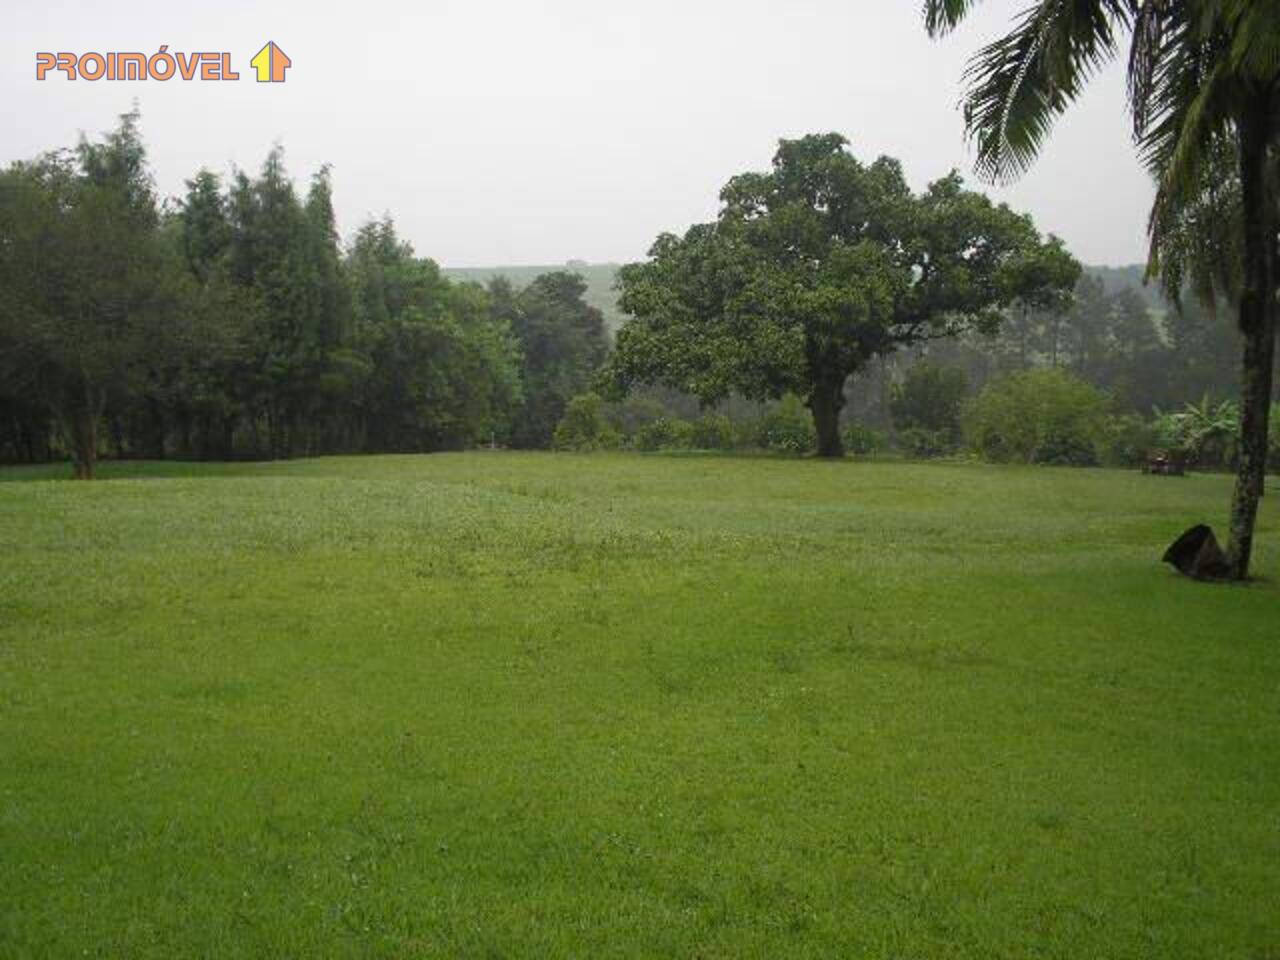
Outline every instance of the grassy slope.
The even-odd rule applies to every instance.
[[[1167,479],[1100,471],[751,459],[474,454],[226,466],[115,467],[110,481],[0,483],[0,953],[9,956],[469,956],[1272,957],[1280,938],[1280,587],[1202,587],[1156,564],[1161,546],[1186,524],[1224,514],[1229,478]],[[1267,506],[1259,568],[1274,575],[1280,560],[1278,514]]]

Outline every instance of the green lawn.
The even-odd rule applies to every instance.
[[[1280,511],[1266,503],[1257,559],[1264,580],[1248,587],[1197,585],[1157,562],[1166,543],[1194,521],[1223,525],[1229,477],[1153,478],[1113,471],[701,457],[476,453],[242,465],[107,465],[99,483],[61,482],[66,470],[0,470],[0,497],[0,957],[515,957],[1280,958]]]

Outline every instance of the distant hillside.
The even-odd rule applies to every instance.
[[[573,259],[564,265],[537,265],[460,268],[441,268],[444,274],[457,280],[478,282],[484,284],[496,276],[504,276],[517,288],[525,286],[540,274],[556,271],[568,271],[580,275],[587,283],[585,298],[589,304],[601,310],[609,330],[617,330],[624,318],[617,308],[616,293],[613,289],[614,280],[619,264],[612,263],[592,264]]]
[[[554,271],[569,271],[579,274],[587,283],[586,300],[603,312],[609,330],[616,330],[625,318],[618,309],[613,284],[619,264],[611,263],[591,264],[577,259],[561,265],[536,265],[459,268],[443,268],[443,272],[454,279],[478,282],[482,284],[499,275],[504,276],[515,286],[522,287],[541,274]],[[1126,288],[1132,288],[1145,298],[1152,309],[1164,312],[1166,305],[1157,283],[1144,286],[1142,281],[1145,270],[1143,265],[1134,264],[1120,267],[1085,265],[1086,273],[1100,279],[1109,293]]]

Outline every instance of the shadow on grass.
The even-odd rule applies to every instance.
[[[265,468],[276,465],[279,461],[246,461],[234,462],[122,460],[99,462],[94,482],[124,479],[154,479],[228,477],[258,475]],[[55,462],[35,465],[0,465],[0,483],[74,480],[71,462]]]

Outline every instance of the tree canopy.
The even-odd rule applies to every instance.
[[[157,202],[136,113],[129,113],[106,137],[0,170],[0,446],[35,460],[69,450],[79,476],[91,476],[100,448],[120,456],[224,458],[293,456],[335,452],[428,451],[529,437],[546,446],[568,399],[588,383],[608,346],[599,312],[584,302],[582,280],[564,272],[539,278],[514,297],[514,312],[501,291],[451,281],[398,236],[390,216],[363,224],[344,247],[335,222],[330,171],[323,166],[299,192],[278,146],[270,151],[256,176],[238,170],[227,180],[203,168],[188,181],[185,195],[164,206]]]
[[[619,275],[621,308],[634,317],[622,327],[604,379],[615,394],[638,384],[657,383],[685,390],[710,403],[735,392],[756,399],[799,394],[813,414],[822,456],[842,455],[838,420],[847,379],[877,356],[968,330],[995,330],[1008,306],[1021,302],[1045,307],[1066,303],[1081,269],[1056,238],[1042,239],[1030,219],[965,188],[959,175],[951,173],[916,195],[907,185],[899,162],[885,156],[867,165],[856,158],[838,133],[781,141],[770,172],[740,174],[721,190],[722,210],[716,222],[694,225],[682,236],[664,234],[653,244],[648,261],[623,267]]]

